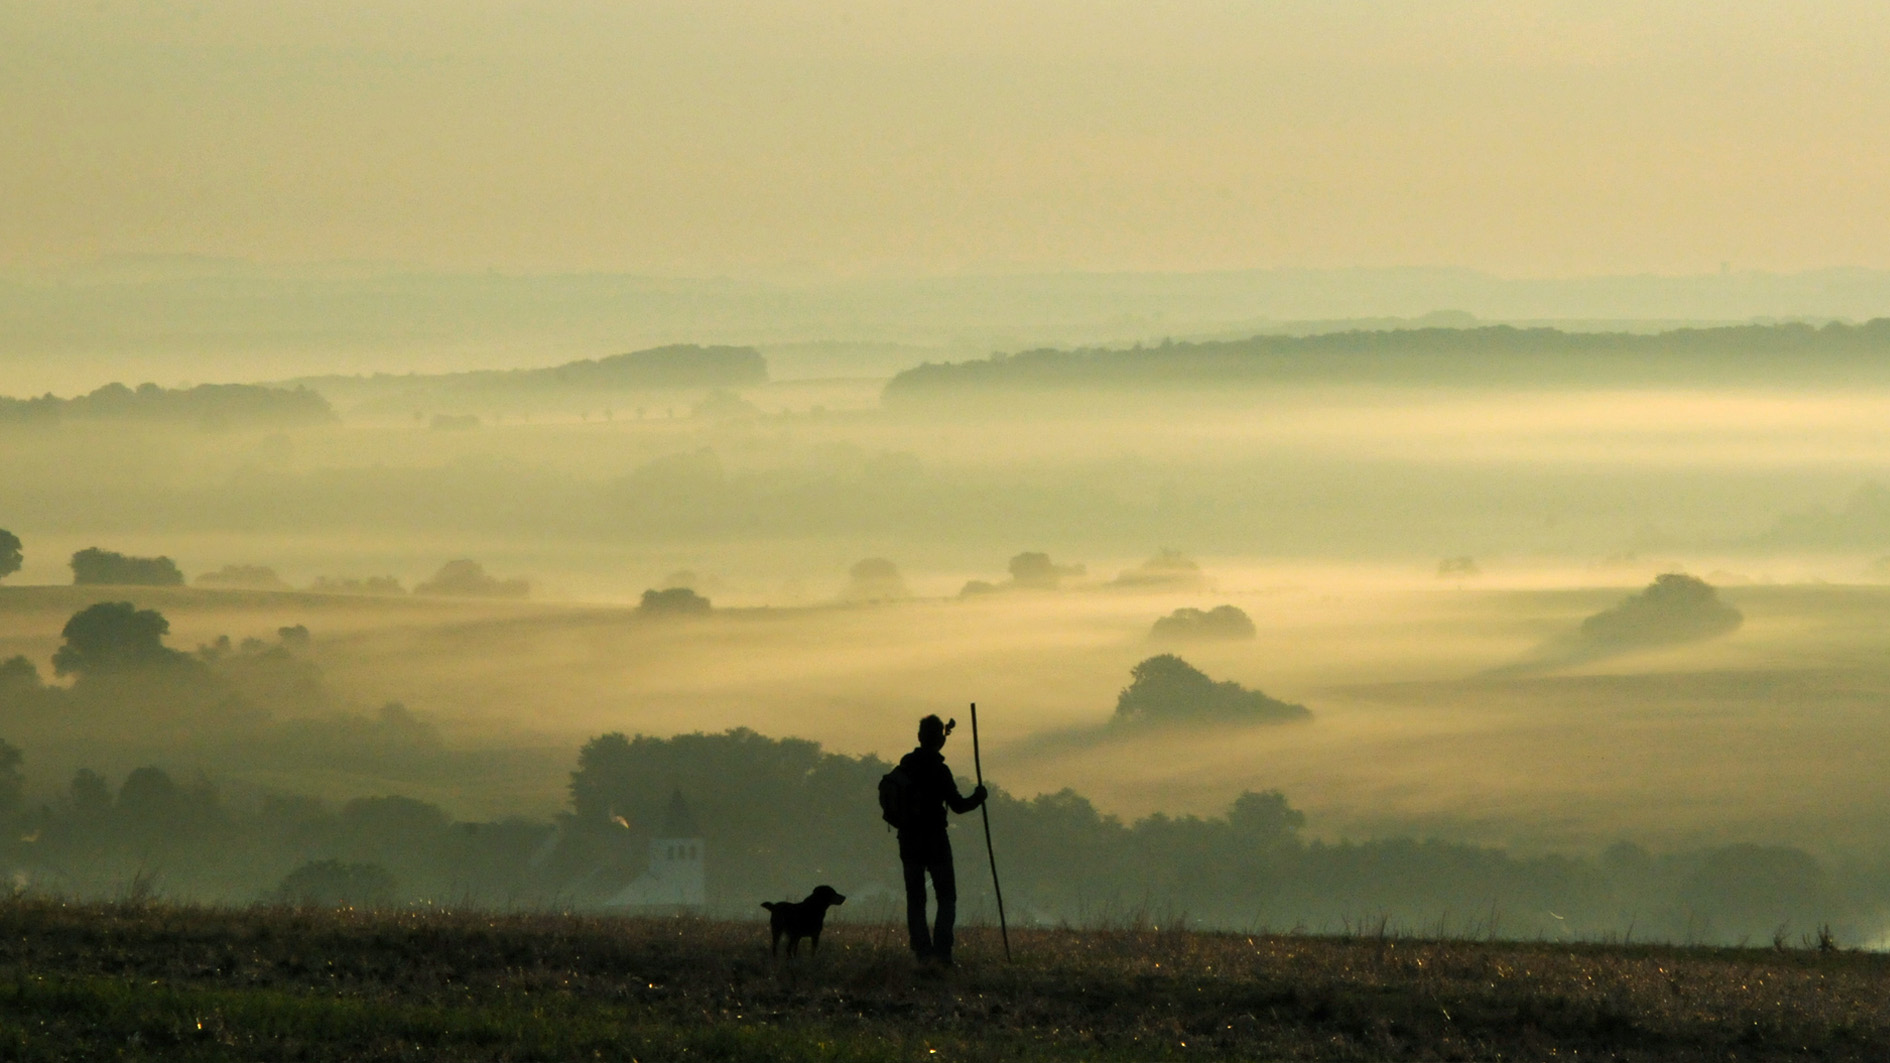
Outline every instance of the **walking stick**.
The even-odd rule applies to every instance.
[[[1006,961],[1011,963],[1011,954],[1008,939],[1008,931],[989,824],[988,799],[980,805],[988,856],[992,873],[994,889],[1000,921],[1000,927]],[[974,751],[974,766],[978,785],[983,786],[978,736],[977,716],[975,703],[971,703],[970,710]]]

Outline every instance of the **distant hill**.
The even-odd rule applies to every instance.
[[[345,382],[361,384],[375,382],[466,391],[490,389],[543,390],[636,390],[676,388],[748,387],[769,381],[767,362],[756,348],[743,346],[703,346],[680,343],[595,359],[585,359],[539,369],[490,370],[435,374],[375,374],[371,376],[306,378],[289,383],[319,386]]]
[[[704,346],[684,344],[663,346],[595,359],[584,359],[546,368],[453,372],[311,377],[286,382],[316,389],[351,411],[395,413],[405,410],[521,410],[592,406],[599,397],[665,391],[703,391],[752,387],[769,382],[768,362],[756,348],[745,346]]]
[[[887,402],[934,399],[1010,390],[1052,390],[1074,388],[1218,388],[1226,385],[1335,382],[1488,385],[1608,383],[1701,383],[1703,371],[1711,383],[1780,381],[1794,384],[1890,379],[1890,317],[1858,325],[1832,323],[1820,327],[1799,323],[1680,329],[1656,333],[1584,332],[1506,326],[1350,331],[1298,336],[1264,335],[1241,340],[1111,348],[1041,349],[965,362],[923,365],[898,374],[884,388]]]

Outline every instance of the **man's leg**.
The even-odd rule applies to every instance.
[[[937,901],[936,924],[932,935],[933,955],[942,962],[951,963],[956,894],[954,865],[950,845],[946,842],[932,857],[929,868]]]
[[[911,948],[920,958],[928,955],[933,947],[926,926],[926,893],[925,886],[926,864],[916,853],[911,856],[901,853],[907,902],[908,927]]]

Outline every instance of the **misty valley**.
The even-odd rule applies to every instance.
[[[992,828],[1018,926],[1158,924],[1326,932],[1376,925],[1446,936],[1878,945],[1890,931],[1890,784],[1869,752],[1890,738],[1889,393],[1872,376],[1882,322],[1592,338],[1552,330],[1430,329],[1002,357],[883,376],[774,379],[764,349],[669,347],[537,370],[315,378],[236,385],[123,386],[0,404],[0,523],[19,541],[0,594],[0,794],[10,826],[0,852],[16,890],[71,898],[703,912],[749,918],[758,901],[829,881],[854,899],[836,921],[885,922],[899,909],[897,852],[873,802],[874,781],[911,746],[917,718],[980,706]],[[994,918],[988,882],[960,868],[968,918]],[[1718,357],[1740,367],[1737,388],[1680,382]],[[700,880],[682,894],[650,890],[677,858]],[[1548,370],[1478,375],[1488,357]]]
[[[0,4],[0,1060],[1125,1063],[1225,1060],[1883,1063],[1890,1055],[1890,274],[1890,21],[1883,2],[980,3],[250,0]]]

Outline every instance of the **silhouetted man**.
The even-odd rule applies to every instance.
[[[899,767],[908,777],[905,811],[898,832],[899,850],[904,872],[911,948],[921,960],[931,959],[945,966],[951,965],[956,894],[952,852],[947,831],[946,806],[961,814],[978,808],[986,798],[986,788],[980,784],[969,797],[961,796],[941,753],[949,727],[934,714],[921,719],[918,731],[919,746],[900,760]],[[936,897],[936,921],[931,933],[927,934],[925,878],[929,872]]]

